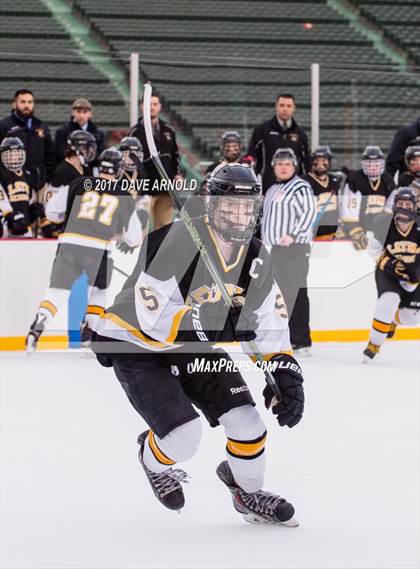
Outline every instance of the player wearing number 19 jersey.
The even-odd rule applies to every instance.
[[[47,216],[49,220],[58,223],[65,222],[65,228],[59,239],[59,245],[53,266],[49,286],[39,308],[26,340],[27,350],[35,349],[40,336],[46,326],[68,299],[72,285],[83,272],[87,273],[89,285],[88,294],[89,301],[85,318],[90,328],[104,309],[106,301],[106,295],[110,282],[113,264],[110,255],[111,239],[121,233],[123,239],[131,248],[140,245],[142,238],[142,230],[132,197],[119,189],[118,182],[122,166],[122,152],[110,147],[102,153],[99,159],[99,178],[80,177],[52,197],[47,204]]]

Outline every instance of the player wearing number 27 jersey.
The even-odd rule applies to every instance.
[[[122,155],[120,151],[111,148],[104,151],[99,159],[100,178],[78,178],[52,196],[47,205],[47,218],[54,223],[65,222],[65,228],[59,239],[59,244],[50,279],[50,284],[42,301],[27,337],[27,349],[34,350],[44,328],[62,306],[67,302],[72,285],[83,272],[87,273],[89,283],[88,296],[88,304],[85,318],[87,327],[91,328],[94,322],[103,311],[106,304],[106,296],[111,278],[113,264],[110,256],[111,240],[116,234],[122,234],[122,238],[129,247],[139,246],[143,235],[141,226],[131,194],[119,190],[118,181],[122,167]]]

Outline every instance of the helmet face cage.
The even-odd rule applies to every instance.
[[[330,170],[331,166],[332,156],[332,152],[328,146],[320,146],[313,151],[310,156],[311,162],[311,168],[314,173],[320,175],[324,174]],[[321,158],[324,159],[327,163],[321,166],[317,160]]]
[[[227,242],[241,244],[249,241],[260,223],[260,215],[262,203],[262,195],[239,195],[231,194],[224,196],[219,196],[211,195],[206,197],[206,207],[211,227]]]
[[[137,171],[140,163],[144,161],[144,154],[142,146],[139,140],[135,137],[124,137],[120,143],[118,147],[122,153],[123,161],[123,168],[126,172],[131,173]]]
[[[417,197],[415,191],[412,190],[410,186],[406,188],[402,188],[398,190],[394,200],[393,209],[393,214],[396,219],[405,222],[412,221],[415,217],[416,213],[417,201]],[[407,207],[406,203],[404,204],[401,202],[409,202],[412,204],[410,208]]]
[[[362,159],[362,169],[365,175],[370,179],[377,179],[381,177],[384,172],[385,166],[385,160],[382,158],[377,158],[371,159],[365,158],[367,159]]]
[[[22,170],[26,160],[26,151],[22,148],[14,148],[12,147],[1,151],[1,159],[4,166],[7,170],[14,172],[18,172]]]

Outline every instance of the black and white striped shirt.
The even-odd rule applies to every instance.
[[[262,224],[262,237],[265,244],[270,246],[277,245],[280,238],[286,235],[293,237],[296,243],[311,243],[313,236],[312,228],[316,215],[316,204],[312,189],[308,182],[296,175],[286,182],[273,184],[268,190],[264,198]]]

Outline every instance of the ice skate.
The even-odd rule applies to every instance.
[[[25,348],[28,353],[32,353],[36,350],[39,339],[45,328],[45,323],[46,317],[45,315],[37,314],[35,320],[31,325],[30,330],[25,340]]]
[[[296,357],[312,357],[313,355],[312,351],[310,347],[311,346],[296,345],[294,346],[293,347],[293,352]]]
[[[80,347],[86,350],[90,349],[91,345],[92,331],[88,324],[85,320],[83,320],[80,327]]]
[[[374,344],[370,342],[369,341],[368,345],[363,352],[364,358],[363,363],[367,363],[374,359],[375,355],[379,353],[380,347],[380,346]]]
[[[249,523],[275,525],[281,525],[291,527],[297,527],[299,524],[294,515],[295,511],[293,506],[284,499],[277,495],[261,490],[254,493],[246,493],[235,483],[232,472],[227,461],[223,461],[217,468],[216,472],[218,477],[228,488],[231,493],[234,507],[238,512],[242,514],[245,521]]]
[[[139,459],[155,495],[162,504],[169,509],[178,511],[179,513],[185,504],[185,499],[181,483],[188,483],[188,475],[184,470],[170,468],[162,473],[155,473],[146,467],[143,460],[143,455],[144,445],[148,435],[149,431],[144,431],[138,438],[138,442],[140,446],[139,455]]]

